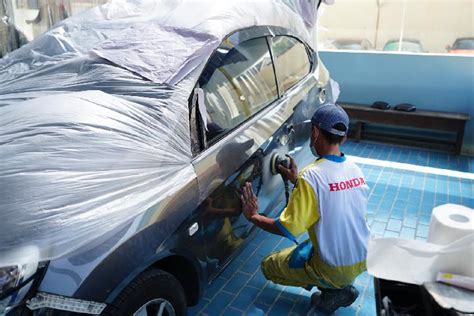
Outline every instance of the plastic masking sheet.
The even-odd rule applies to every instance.
[[[474,234],[470,234],[445,245],[440,245],[417,240],[410,240],[395,238],[376,238],[369,241],[368,249],[367,268],[369,274],[381,279],[391,280],[420,285],[427,282],[436,282],[437,272],[444,272],[462,275],[470,277],[474,277]]]
[[[280,26],[289,29],[316,49],[315,38],[316,1],[223,1],[131,0],[113,1],[64,20],[36,39],[0,60],[0,266],[21,263],[24,258],[17,249],[37,249],[36,260],[41,261],[63,257],[141,214],[181,188],[196,177],[191,161],[188,100],[207,60],[226,35],[236,30],[256,25]]]

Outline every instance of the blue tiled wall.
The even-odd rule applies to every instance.
[[[339,100],[364,104],[370,104],[380,99],[393,105],[406,102],[414,104],[420,109],[437,111],[458,112],[470,114],[471,120],[466,126],[463,150],[472,154],[474,153],[474,57],[450,55],[422,55],[362,52],[320,52],[321,58],[335,80],[339,82],[341,89],[341,94]]]

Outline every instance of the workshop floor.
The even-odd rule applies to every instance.
[[[426,240],[428,233],[431,212],[434,206],[450,203],[462,204],[474,209],[474,157],[457,156],[441,152],[379,144],[347,142],[343,147],[343,151],[357,162],[362,169],[371,188],[367,216],[373,234],[379,236]],[[259,231],[256,238],[251,241],[242,252],[209,287],[199,305],[188,310],[191,315],[306,315],[309,309],[309,300],[311,293],[300,288],[281,286],[265,280],[259,267],[261,259],[270,252],[292,245],[287,239]],[[335,315],[376,315],[373,279],[365,273],[357,278],[354,285],[360,291],[360,296],[350,307],[338,309]],[[300,238],[306,239],[307,235]]]

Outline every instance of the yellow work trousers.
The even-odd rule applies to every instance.
[[[262,260],[261,267],[263,273],[265,277],[275,283],[285,285],[301,287],[309,289],[313,286],[317,286],[319,288],[335,288],[325,280],[321,275],[318,270],[313,268],[307,261],[302,268],[290,268],[289,263],[290,258],[293,251],[296,247],[296,245],[279,251],[274,252],[267,256]]]

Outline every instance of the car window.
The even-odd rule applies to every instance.
[[[271,45],[280,92],[283,93],[292,87],[310,72],[310,63],[308,54],[305,46],[295,38],[287,36],[277,36],[269,38]]]
[[[395,51],[416,52],[421,52],[423,51],[422,47],[420,43],[414,40],[410,41],[411,40],[403,40],[401,43],[401,47],[399,40],[394,40],[386,43],[383,49],[385,51]]]
[[[454,44],[452,49],[463,49],[470,50],[474,49],[474,38],[470,38],[472,39],[466,39],[456,40]]]
[[[275,76],[266,38],[262,37],[249,40],[233,46],[231,41],[226,41],[218,48],[209,61],[199,80],[199,85],[204,91],[204,101],[207,113],[207,122],[206,139],[208,144],[215,141],[278,98]]]

